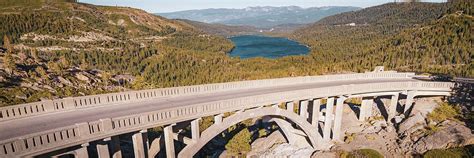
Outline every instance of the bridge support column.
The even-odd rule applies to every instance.
[[[111,149],[112,158],[122,158],[121,146],[120,145],[120,140],[119,136],[115,136],[111,137],[111,143],[110,141]]]
[[[292,111],[293,113],[294,109],[294,102],[290,101],[292,102],[287,102],[286,105],[286,107],[288,111]]]
[[[222,123],[223,119],[223,114],[219,114],[219,115],[214,116],[214,122],[215,124],[219,124]]]
[[[323,139],[327,141],[331,140],[330,139],[331,130],[332,126],[333,114],[334,98],[329,98],[327,99],[326,108],[325,119],[324,124],[323,135]]]
[[[316,99],[312,101],[314,102],[313,103],[311,109],[312,107],[311,112],[312,110],[311,115],[311,124],[314,126],[316,126],[316,130],[318,130],[319,126],[320,110],[321,101],[320,99]]]
[[[146,158],[148,154],[148,141],[147,130],[143,130],[141,131],[136,133],[132,136],[134,152],[135,158]]]
[[[175,125],[168,125],[170,126],[166,126],[163,130],[164,134],[165,145],[166,153],[166,157],[169,158],[175,158],[174,140],[173,127]]]
[[[193,141],[197,141],[199,139],[200,135],[199,122],[201,118],[197,118],[199,119],[196,119],[192,121],[191,122],[191,127],[192,137],[191,137]]]
[[[414,99],[416,91],[408,91],[407,94],[407,96],[404,108],[404,113],[407,118],[410,114],[410,111],[413,105],[414,101]]]
[[[300,100],[299,115],[302,117],[306,119],[308,118],[308,107],[309,101],[307,100],[302,100],[301,102]]]
[[[109,150],[108,146],[110,145],[107,145],[111,142],[111,138],[108,138],[104,139],[105,140],[99,142],[96,146],[98,155],[99,158],[110,158]]]
[[[342,120],[343,114],[343,105],[346,98],[344,96],[340,96],[337,100],[335,111],[335,116],[333,132],[333,140],[336,141],[342,142],[341,133]]]
[[[399,94],[395,94],[397,95],[392,95],[390,103],[388,118],[387,120],[390,122],[396,115],[397,113],[397,108],[398,104]]]
[[[360,109],[359,119],[360,121],[364,121],[368,118],[372,116],[372,112],[373,104],[374,101],[373,98],[365,97],[363,97]]]
[[[74,151],[74,156],[77,158],[87,158],[89,157],[87,148],[89,145],[89,143],[85,143],[87,144],[83,144],[80,146],[82,147]]]

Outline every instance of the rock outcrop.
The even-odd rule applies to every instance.
[[[259,157],[264,158],[310,158],[314,151],[315,150],[310,147],[302,148],[300,148],[290,144],[284,143],[286,144],[281,144],[272,150],[266,152],[259,156]]]
[[[314,151],[311,146],[306,147],[302,148],[296,145],[288,144],[283,134],[279,131],[275,131],[267,137],[263,138],[259,138],[252,143],[252,151],[249,153],[247,153],[247,157],[271,158],[310,158]]]
[[[474,144],[474,136],[471,132],[471,130],[462,124],[458,122],[450,121],[443,121],[440,126],[441,129],[434,133],[430,135],[424,137],[418,140],[412,147],[415,153],[423,153],[429,150],[436,149],[444,149],[448,148],[465,146],[467,145]]]
[[[286,140],[282,133],[279,131],[274,131],[274,132],[269,135],[269,136],[255,140],[251,145],[252,145],[252,151],[246,155],[250,156],[249,157],[253,156],[257,156],[261,155],[272,148],[273,147],[280,144],[286,143]]]
[[[417,113],[411,117],[408,118],[404,121],[399,124],[398,129],[398,133],[402,135],[404,134],[407,135],[416,131],[417,130],[423,129],[427,124],[426,123],[425,118],[420,112]]]
[[[414,155],[422,154],[429,150],[438,149],[443,149],[455,147],[459,147],[474,144],[474,136],[469,128],[462,122],[453,120],[445,121],[438,123],[429,120],[428,115],[437,107],[439,102],[443,102],[438,98],[427,98],[423,99],[416,99],[416,105],[412,111],[412,115],[408,116],[400,115],[396,117],[396,121],[392,123],[387,122],[383,119],[379,119],[379,116],[373,117],[366,122],[356,122],[356,117],[349,113],[345,116],[343,125],[346,133],[346,139],[344,144],[339,144],[332,148],[330,152],[317,152],[312,157],[332,157],[336,152],[341,150],[346,151],[350,151],[362,148],[370,148],[378,151],[386,157],[410,157]]]

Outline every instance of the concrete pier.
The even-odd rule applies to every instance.
[[[101,158],[110,158],[109,147],[108,147],[111,141],[111,138],[107,138],[102,141],[98,142],[98,144],[96,145],[98,157]]]
[[[309,101],[307,100],[302,100],[301,102],[300,100],[299,115],[302,117],[306,119],[308,118],[308,105]]]
[[[83,144],[82,143],[81,148],[75,150],[74,153],[75,157],[78,158],[87,158],[89,157],[87,148],[89,145],[89,143],[85,143],[87,144]]]
[[[388,118],[387,120],[390,122],[397,114],[397,108],[398,104],[399,94],[395,94],[397,95],[392,95],[391,98],[389,107]]]
[[[344,96],[340,96],[337,100],[335,112],[335,116],[333,132],[333,140],[337,141],[342,142],[341,130],[342,122],[343,112],[343,108],[344,102],[346,98]]]
[[[199,139],[200,135],[199,122],[201,118],[197,118],[199,119],[196,119],[192,121],[191,122],[191,127],[192,137],[191,137],[193,141],[197,141]]]
[[[409,116],[410,115],[410,111],[413,105],[414,101],[414,99],[416,91],[408,91],[407,94],[407,96],[404,108],[404,112],[405,116]]]
[[[217,114],[219,115],[215,115],[214,118],[214,122],[215,124],[219,124],[222,123],[223,119],[223,114]]]
[[[312,108],[312,112],[311,123],[312,125],[317,127],[316,129],[320,128],[319,127],[320,110],[321,100],[319,99],[315,99],[314,101],[313,99]]]
[[[364,121],[370,117],[372,116],[372,112],[373,106],[374,101],[372,97],[363,97],[360,109],[359,119],[360,121]]]
[[[170,126],[167,126],[163,129],[165,142],[166,156],[168,158],[175,158],[176,156],[175,150],[174,147],[174,138],[173,129],[173,125],[168,125]]]
[[[331,130],[332,128],[333,114],[334,98],[328,98],[327,100],[326,107],[326,111],[324,124],[323,135],[323,139],[327,141],[331,140],[330,139]]]
[[[294,109],[294,102],[287,102],[286,105],[286,107],[288,111],[292,111],[293,113]]]
[[[132,135],[133,146],[135,158],[145,158],[147,157],[148,149],[148,141],[147,130],[143,130],[141,131],[136,133]]]

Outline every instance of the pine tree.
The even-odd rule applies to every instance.
[[[147,87],[147,84],[145,78],[141,76],[136,76],[132,84],[132,88],[135,89],[143,89]]]
[[[61,66],[56,62],[51,61],[47,63],[48,70],[50,70],[54,73],[61,75],[63,74],[61,68]]]
[[[35,69],[37,73],[38,73],[40,78],[43,79],[48,80],[49,78],[48,74],[45,69],[41,66],[39,66]]]
[[[3,38],[4,44],[3,42],[3,47],[7,49],[7,53],[12,53],[13,51],[13,47],[8,36],[6,35],[5,34]]]
[[[4,62],[5,70],[6,70],[8,74],[12,75],[13,73],[16,69],[16,64],[11,53],[9,52],[6,53],[8,54],[5,54],[3,61]]]
[[[85,59],[82,59],[80,66],[80,67],[82,70],[86,70],[89,69],[89,65]]]
[[[3,47],[7,49],[7,51],[5,55],[4,56],[3,60],[6,72],[11,75],[13,74],[13,73],[16,69],[16,64],[14,60],[12,55],[13,49],[13,47],[8,36],[4,35],[3,40]]]
[[[110,85],[109,84],[109,82],[111,78],[111,74],[107,72],[103,72],[102,74],[101,72],[101,78],[105,85],[106,86]]]
[[[62,69],[64,70],[69,68],[71,64],[70,63],[68,59],[64,56],[64,55],[60,57],[60,62],[59,60],[61,68]]]
[[[38,63],[42,61],[37,52],[36,49],[32,49],[31,52],[31,56],[34,60],[37,64]]]

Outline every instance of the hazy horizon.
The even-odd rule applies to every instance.
[[[250,7],[256,7],[269,6],[273,7],[296,6],[304,8],[316,7],[335,6],[348,6],[359,7],[364,8],[383,4],[387,3],[394,2],[394,0],[373,0],[369,1],[351,0],[289,0],[237,0],[233,1],[229,0],[162,0],[158,1],[152,0],[122,0],[118,1],[114,0],[79,0],[80,2],[93,4],[97,5],[114,6],[120,6],[137,8],[142,9],[148,12],[153,13],[166,13],[171,12],[191,10],[208,9],[240,9]],[[426,0],[422,2],[444,2],[447,0]]]
[[[304,9],[308,8],[321,7],[356,7],[358,6],[353,6],[345,5],[347,6],[342,5],[338,5],[322,6],[313,6],[307,7],[292,5],[280,6],[276,6],[262,5],[260,6],[250,6],[238,8],[226,8],[222,7],[218,8],[201,8],[195,9],[181,10],[166,12],[152,12],[155,13],[169,13],[185,11],[198,10],[216,9],[242,9],[256,7],[299,7]],[[364,7],[360,7],[358,8],[362,8]]]

